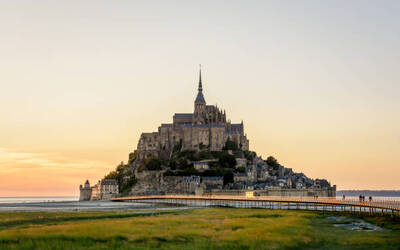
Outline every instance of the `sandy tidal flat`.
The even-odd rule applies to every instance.
[[[151,204],[134,203],[126,202],[97,201],[66,201],[64,202],[44,202],[22,203],[0,203],[0,212],[13,211],[70,211],[91,211],[114,210],[127,209],[150,208],[154,208],[155,206]]]

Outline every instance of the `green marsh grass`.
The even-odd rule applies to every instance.
[[[147,249],[151,248],[156,249],[400,249],[400,229],[397,222],[386,218],[364,218],[368,221],[383,225],[392,229],[384,232],[365,232],[351,231],[341,228],[333,227],[332,222],[325,219],[329,214],[307,211],[267,210],[259,209],[234,209],[214,208],[156,213],[126,211],[110,212],[11,212],[0,213],[0,249]]]

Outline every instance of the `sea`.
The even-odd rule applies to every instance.
[[[398,196],[373,196],[371,197],[375,200],[386,201],[400,201],[400,197]],[[358,200],[359,198],[359,196],[346,196],[344,197],[348,200],[349,199]],[[343,196],[336,196],[336,199],[342,200]],[[366,200],[368,200],[369,196],[364,195]]]
[[[29,196],[25,197],[0,197],[0,204],[9,203],[29,203],[48,202],[61,202],[76,201],[80,200],[78,196]]]

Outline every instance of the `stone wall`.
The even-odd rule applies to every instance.
[[[327,197],[336,197],[336,188],[314,189],[293,189],[275,188],[275,187],[269,190],[254,190],[254,195],[257,196],[284,196],[282,197],[289,196],[309,196],[314,197],[312,196]],[[212,190],[204,190],[202,195],[231,195],[244,196],[250,190],[226,190],[214,189]]]
[[[160,151],[160,142],[158,132],[153,132],[151,133],[142,133],[138,143],[137,150],[138,154],[137,156],[139,160],[142,160],[151,155],[157,156],[157,158]]]
[[[303,189],[294,189],[276,188],[272,188],[268,190],[255,190],[255,194],[257,195],[264,196],[310,196],[329,197],[336,197],[336,188],[325,188],[317,189],[313,188]]]

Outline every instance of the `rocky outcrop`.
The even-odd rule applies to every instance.
[[[182,185],[183,185],[183,176],[164,176],[165,171],[137,171],[135,174],[138,181],[132,188],[131,193],[133,195],[153,194],[180,193],[184,190]]]

